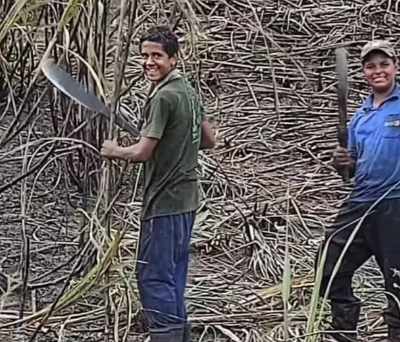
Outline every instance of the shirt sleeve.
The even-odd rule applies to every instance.
[[[348,135],[348,150],[350,151],[351,157],[356,163],[358,157],[357,144],[355,132],[355,119],[356,115],[353,115],[351,119],[349,124]]]
[[[152,100],[148,109],[141,132],[141,135],[145,137],[157,139],[157,140],[161,139],[168,121],[170,114],[170,104],[168,100],[164,96],[156,95]]]

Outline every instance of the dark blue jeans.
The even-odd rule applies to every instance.
[[[190,239],[195,217],[195,211],[183,214],[158,217],[142,222],[139,244],[137,273],[139,294],[147,325],[151,332],[162,332],[184,327],[187,320],[186,306],[184,297],[187,279],[190,247]]]
[[[354,295],[352,287],[352,279],[355,273],[370,257],[374,256],[385,281],[385,287],[388,305],[384,310],[384,320],[386,324],[392,327],[400,328],[400,311],[397,303],[400,299],[400,291],[398,287],[400,283],[400,277],[398,273],[400,269],[400,199],[387,199],[378,204],[364,220],[348,249],[331,285],[328,297],[332,302],[351,305],[360,303],[359,298]],[[327,241],[331,237],[328,247],[327,257],[324,266],[321,287],[321,297],[325,293],[336,263],[352,233],[362,217],[371,207],[372,203],[349,203],[343,205],[335,221],[326,234],[326,239],[321,245],[317,255],[316,268],[319,264],[319,259]]]

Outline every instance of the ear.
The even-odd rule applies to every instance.
[[[178,58],[177,54],[175,54],[170,58],[171,60],[171,62],[174,68],[177,66],[178,62]]]

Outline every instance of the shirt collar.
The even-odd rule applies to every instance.
[[[399,99],[400,97],[400,88],[398,84],[396,83],[392,91],[382,103],[382,104],[388,101],[395,99]],[[373,109],[372,107],[373,103],[373,93],[371,93],[366,99],[362,107],[363,110],[365,111],[369,111]]]
[[[155,85],[152,84],[150,87],[149,92],[148,99],[150,99],[165,85],[173,80],[180,78],[182,77],[177,69],[174,69],[168,73],[160,82]]]

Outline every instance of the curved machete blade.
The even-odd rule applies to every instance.
[[[42,64],[41,69],[48,80],[50,80],[53,85],[65,94],[83,106],[100,114],[104,117],[110,120],[111,113],[110,109],[93,94],[85,90],[74,78],[61,68],[55,64],[55,62],[51,59],[47,59]],[[134,127],[118,116],[115,116],[115,123],[123,129],[134,136],[138,136],[138,132]]]
[[[338,80],[338,86],[337,90],[338,94],[338,104],[339,116],[338,135],[339,145],[342,147],[347,148],[348,135],[347,124],[347,110],[348,88],[348,80],[347,53],[344,48],[339,48],[335,50],[336,58],[336,69]],[[349,173],[348,168],[344,168],[342,172],[342,177],[345,182],[349,182]]]

